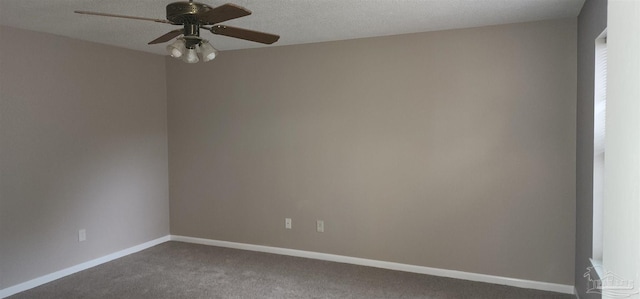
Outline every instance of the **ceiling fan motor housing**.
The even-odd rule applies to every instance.
[[[205,13],[213,9],[211,7],[205,4],[194,2],[186,2],[174,2],[166,6],[167,21],[168,20],[175,24],[199,24],[198,14]]]

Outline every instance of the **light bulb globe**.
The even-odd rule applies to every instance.
[[[197,63],[199,60],[196,50],[197,49],[187,49],[186,53],[184,56],[183,60],[187,63]]]
[[[178,58],[182,57],[186,51],[185,43],[184,39],[180,38],[166,47],[167,52],[169,53],[171,57]]]
[[[200,45],[200,49],[202,57],[204,62],[207,62],[213,60],[218,54],[218,50],[213,47],[208,41],[203,41]]]

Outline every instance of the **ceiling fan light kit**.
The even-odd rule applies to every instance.
[[[198,53],[201,57],[203,62],[207,62],[212,60],[218,55],[218,50],[213,47],[207,40],[201,40],[196,44],[191,43],[189,47],[190,42],[184,38],[179,38],[172,43],[167,46],[166,49],[170,56],[174,58],[181,59],[185,62],[190,63],[197,63],[199,60]]]
[[[86,11],[74,11],[77,13],[82,14],[143,20],[182,26],[182,29],[173,30],[153,40],[147,44],[165,43],[175,38],[177,39],[166,47],[167,51],[171,57],[177,58],[189,63],[197,63],[201,57],[203,62],[211,61],[218,55],[218,51],[207,41],[200,37],[200,28],[204,29],[214,34],[227,36],[265,44],[273,44],[279,39],[278,35],[223,25],[217,25],[218,23],[250,15],[251,11],[237,5],[229,3],[213,8],[204,4],[191,1],[174,2],[166,6],[166,20]]]

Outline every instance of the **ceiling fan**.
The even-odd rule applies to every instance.
[[[175,42],[167,46],[167,50],[172,57],[181,58],[188,63],[195,63],[199,61],[198,52],[205,62],[214,59],[218,51],[210,45],[208,41],[200,37],[200,28],[217,35],[222,35],[265,44],[272,44],[279,40],[278,35],[218,24],[230,20],[250,15],[251,11],[237,5],[229,3],[213,8],[207,5],[189,0],[188,2],[184,1],[171,3],[166,6],[166,19],[158,19],[85,11],[75,11],[75,13],[82,14],[131,19],[143,20],[174,25],[179,25],[183,27],[169,32],[149,42],[148,44],[155,44],[167,42],[177,37]]]

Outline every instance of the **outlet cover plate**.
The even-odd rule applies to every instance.
[[[86,241],[86,229],[80,229],[78,232],[78,241],[81,242]]]
[[[317,220],[317,232],[324,232],[324,221],[322,220]]]
[[[292,219],[290,218],[285,218],[285,228],[288,229],[292,229]]]

